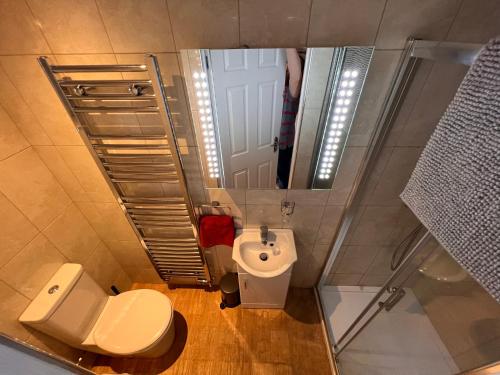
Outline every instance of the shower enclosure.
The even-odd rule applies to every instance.
[[[402,56],[356,183],[339,228],[332,251],[317,288],[331,348],[341,375],[366,374],[451,374],[468,373],[483,366],[494,366],[500,359],[500,306],[437,242],[399,198],[424,146],[454,94],[481,46],[468,44],[410,41]]]

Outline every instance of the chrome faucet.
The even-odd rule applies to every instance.
[[[268,241],[268,226],[260,226],[260,233],[261,243],[264,245],[266,245]]]

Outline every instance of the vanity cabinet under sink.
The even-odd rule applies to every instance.
[[[293,235],[291,229],[268,229],[264,226],[260,229],[245,229],[238,233],[234,242],[232,258],[237,263],[241,304],[245,308],[281,308],[285,306],[293,265],[297,258]],[[265,231],[261,232],[264,227]]]
[[[278,276],[270,278],[263,278],[254,276],[248,273],[238,265],[239,288],[240,292],[241,306],[248,308],[284,308],[290,281],[292,266],[284,273]]]

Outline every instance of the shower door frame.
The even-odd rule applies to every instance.
[[[361,192],[369,177],[369,173],[373,168],[380,152],[391,129],[401,104],[412,81],[416,68],[422,60],[429,60],[467,65],[471,65],[481,50],[483,44],[430,41],[409,38],[402,53],[388,92],[385,98],[366,152],[361,163],[360,169],[356,177],[344,211],[327,260],[323,268],[322,273],[314,289],[322,315],[325,310],[325,306],[319,292],[320,288],[326,284],[326,280],[343,243],[361,201]],[[379,298],[411,261],[431,236],[429,232],[426,232],[380,289],[366,308],[360,313],[342,336],[339,343],[345,339],[349,333],[354,332],[346,344],[338,351],[333,350],[338,343],[334,343],[332,329],[328,321],[322,316],[324,326],[326,333],[329,349],[333,358],[338,354],[368,325],[369,321],[355,330],[357,324],[369,313],[370,307],[375,305]],[[371,321],[378,313],[371,316]]]

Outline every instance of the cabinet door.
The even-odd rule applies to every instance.
[[[244,304],[252,304],[262,306],[284,306],[288,288],[289,274],[285,274],[274,278],[258,278],[248,274],[239,274],[241,301]]]

